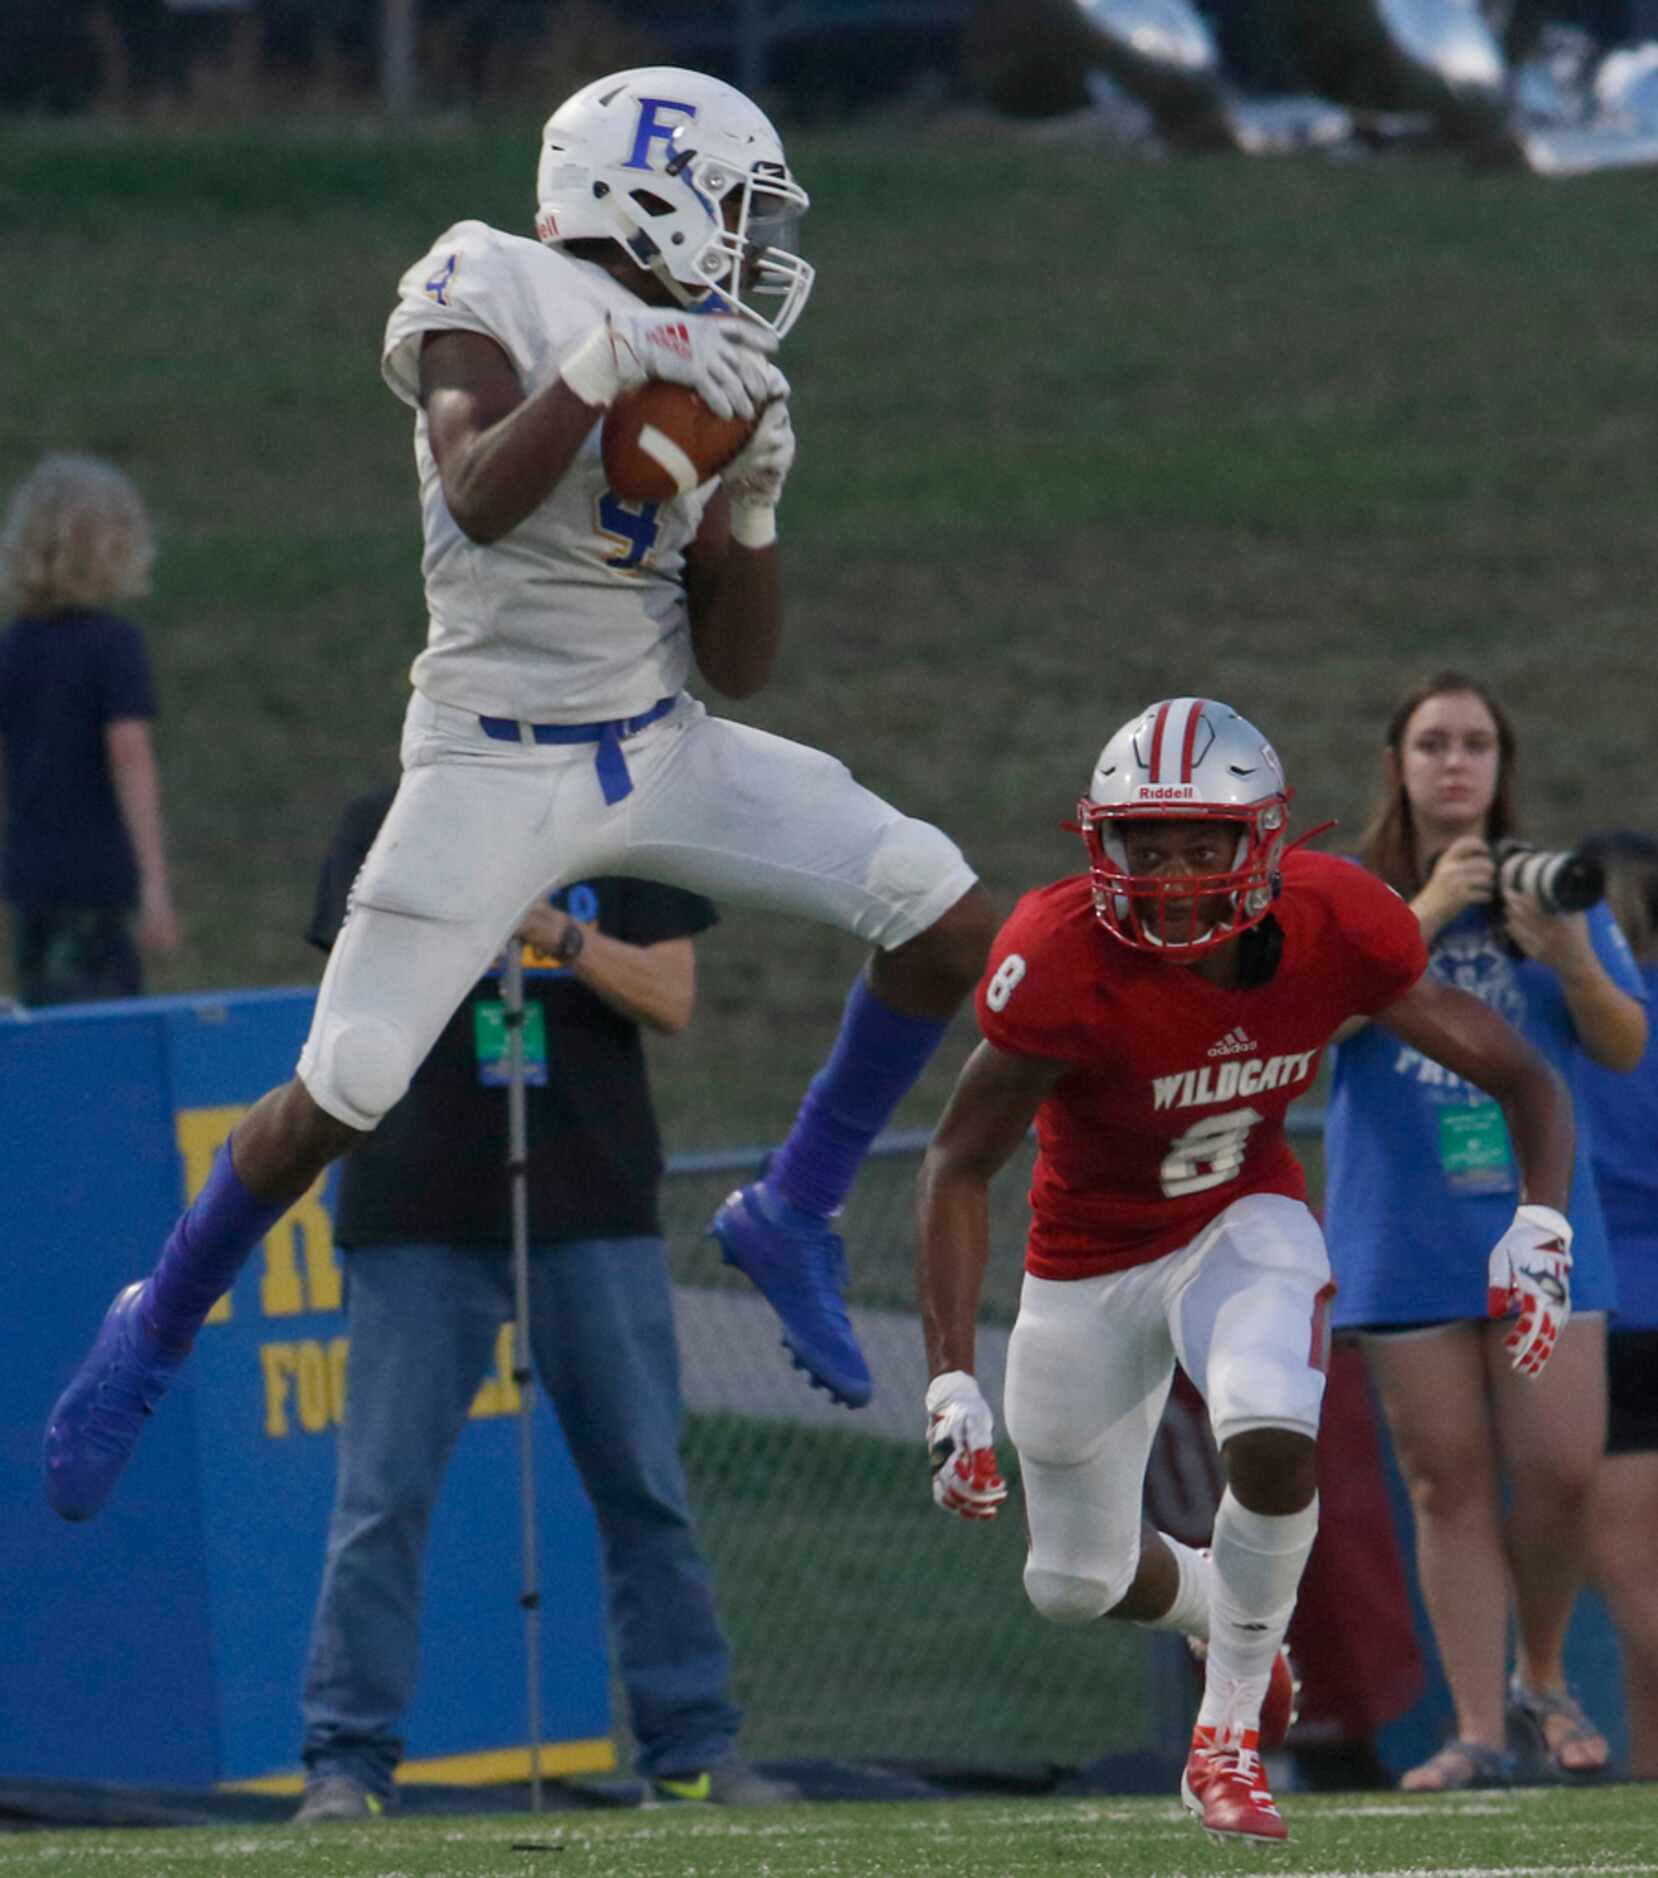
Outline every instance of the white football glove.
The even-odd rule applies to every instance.
[[[972,1374],[953,1370],[932,1378],[924,1399],[928,1414],[927,1438],[932,1468],[932,1495],[940,1508],[969,1520],[993,1520],[1008,1492],[999,1472],[993,1441],[993,1415]]]
[[[787,402],[787,381],[775,373],[785,389],[767,402],[752,437],[720,474],[734,508],[776,508],[796,453],[796,442]]]
[[[1544,1367],[1570,1315],[1571,1225],[1560,1213],[1547,1206],[1528,1204],[1518,1207],[1514,1220],[1489,1256],[1488,1316],[1494,1320],[1513,1315],[1517,1319],[1504,1340],[1514,1368],[1523,1375],[1535,1378]]]
[[[653,378],[690,386],[720,418],[752,418],[765,400],[770,353],[777,347],[776,335],[752,321],[728,316],[690,314],[667,309],[608,315],[561,361],[560,377],[582,402],[608,408],[618,395]]]

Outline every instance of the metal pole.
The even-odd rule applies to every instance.
[[[739,88],[750,98],[755,98],[764,89],[767,73],[768,29],[763,0],[741,0],[739,11],[737,52],[738,58]]]
[[[419,0],[381,0],[380,82],[383,108],[390,115],[406,115],[414,109],[417,88],[416,51]]]
[[[531,1811],[542,1811],[540,1646],[540,1607],[533,1439],[534,1377],[529,1344],[529,1260],[526,1085],[523,1027],[525,1020],[524,981],[521,943],[515,934],[510,941],[503,981],[503,999],[508,1057],[508,1171],[511,1200],[515,1317],[512,1342],[512,1377],[519,1391],[522,1589],[519,1602],[525,1614],[527,1711],[530,1736]]]

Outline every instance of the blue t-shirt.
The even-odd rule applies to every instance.
[[[1635,1070],[1623,1075],[1585,1061],[1581,1074],[1583,1112],[1590,1135],[1591,1158],[1617,1279],[1619,1302],[1616,1330],[1658,1329],[1658,1044],[1650,1039],[1645,1055]],[[1658,964],[1641,968],[1650,1006],[1658,999]]]
[[[139,629],[126,620],[96,611],[66,610],[49,616],[19,618],[0,638],[0,738],[3,742],[6,808],[3,846],[0,850],[0,894],[16,903],[68,902],[130,907],[139,894],[136,860],[119,808],[105,745],[105,728],[114,720],[154,718],[156,706],[148,661]]]
[[[1336,1048],[1325,1134],[1327,1181],[1324,1221],[1338,1291],[1332,1321],[1337,1327],[1478,1319],[1486,1315],[1487,1257],[1519,1204],[1519,1170],[1498,1104],[1474,1087],[1373,1024]],[[1573,1098],[1578,1136],[1568,1216],[1574,1228],[1572,1290],[1574,1309],[1614,1309],[1617,1293],[1602,1215],[1589,1165],[1589,1133],[1580,1092],[1584,1061],[1559,979],[1552,969],[1504,950],[1486,910],[1473,907],[1443,928],[1430,951],[1430,972],[1471,992],[1515,1025],[1560,1074]],[[1615,920],[1603,904],[1587,913],[1595,952],[1619,988],[1644,1001],[1646,989]]]

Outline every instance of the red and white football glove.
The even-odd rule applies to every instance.
[[[751,439],[720,475],[731,502],[731,535],[741,546],[767,547],[776,536],[775,512],[797,450],[788,404],[789,383],[780,371],[768,362],[767,402]]]
[[[1000,1475],[993,1443],[993,1415],[972,1374],[951,1370],[932,1379],[926,1394],[928,1417],[927,1437],[932,1467],[932,1492],[936,1505],[967,1520],[993,1519],[1007,1496],[1007,1487]]]
[[[561,362],[559,370],[565,384],[585,403],[608,408],[620,394],[654,378],[684,385],[696,392],[719,418],[752,418],[768,397],[769,354],[777,348],[777,336],[750,320],[727,316],[690,314],[673,308],[607,315]]]
[[[1547,1206],[1528,1204],[1518,1207],[1515,1218],[1490,1255],[1488,1282],[1488,1316],[1494,1320],[1514,1315],[1516,1321],[1503,1341],[1516,1371],[1535,1378],[1544,1367],[1570,1315],[1571,1224],[1557,1211]]]

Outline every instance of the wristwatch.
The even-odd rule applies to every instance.
[[[581,955],[585,943],[585,930],[575,919],[569,919],[549,955],[561,966],[569,966]]]

